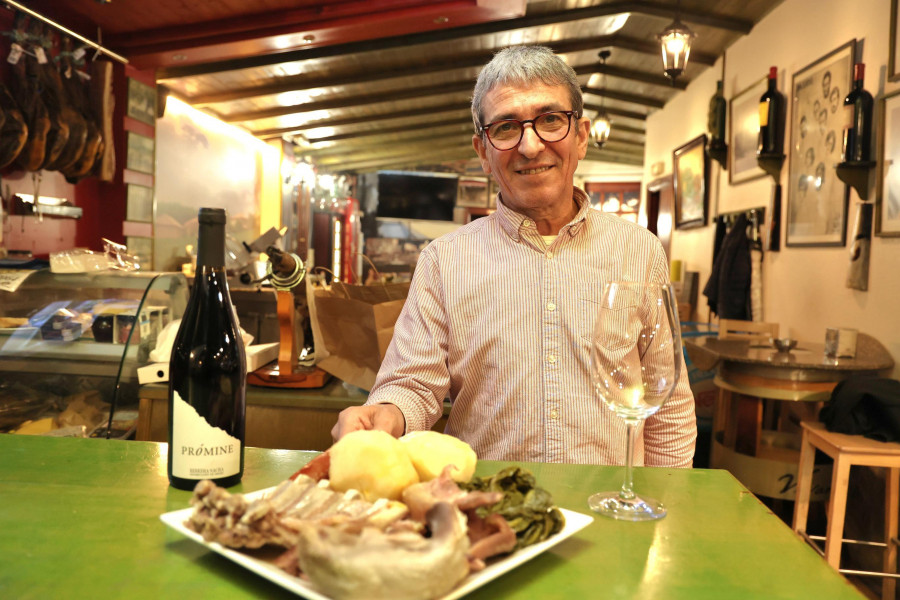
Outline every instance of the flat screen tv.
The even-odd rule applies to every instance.
[[[436,173],[393,171],[379,171],[378,176],[378,201],[376,215],[381,218],[395,218],[429,220],[453,221],[453,210],[456,203],[458,180],[456,175]]]

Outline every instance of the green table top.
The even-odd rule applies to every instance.
[[[162,525],[160,514],[187,507],[190,493],[169,488],[166,477],[167,444],[144,442],[0,435],[0,598],[282,598],[297,597]],[[645,599],[831,599],[863,597],[726,471],[638,468],[635,474],[635,488],[664,501],[670,513],[662,521],[646,523],[619,522],[596,515],[594,522],[575,536],[466,597],[476,599],[514,598],[527,599],[624,598]],[[592,492],[619,488],[623,468],[579,465],[525,464],[562,507],[589,514],[585,499]],[[314,453],[247,448],[244,481],[237,490],[250,491],[278,484],[310,459]],[[491,474],[507,463],[480,462],[478,474]]]

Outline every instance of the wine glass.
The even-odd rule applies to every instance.
[[[635,430],[640,423],[658,410],[673,392],[682,370],[682,350],[675,294],[671,284],[614,281],[605,284],[592,336],[591,365],[592,382],[595,392],[608,408],[624,421],[627,429],[625,479],[620,491],[596,493],[589,497],[588,503],[595,512],[617,519],[639,521],[659,519],[665,517],[666,509],[661,503],[653,499],[636,495],[633,490],[633,458]]]

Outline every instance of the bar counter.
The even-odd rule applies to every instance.
[[[165,527],[158,518],[162,513],[187,507],[190,493],[169,488],[166,476],[167,444],[148,442],[1,435],[0,440],[0,558],[0,597],[7,598],[258,598],[297,598],[292,594]],[[742,599],[858,599],[864,597],[726,471],[637,468],[634,488],[664,501],[670,513],[662,521],[645,523],[620,522],[597,515],[583,531],[466,597],[474,599],[518,598],[522,600],[591,598]],[[619,488],[624,470],[619,467],[525,463],[561,507],[590,514],[585,501],[591,492]],[[311,452],[247,448],[244,481],[231,491],[252,491],[280,483],[316,454]],[[481,461],[477,474],[492,474],[508,463]]]

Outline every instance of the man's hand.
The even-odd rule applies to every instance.
[[[405,419],[400,409],[394,404],[379,404],[345,408],[340,414],[337,422],[331,432],[334,442],[351,432],[361,430],[380,430],[385,431],[396,437],[403,435],[405,428]]]

